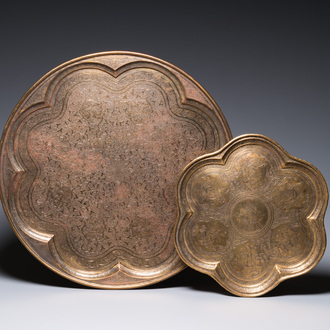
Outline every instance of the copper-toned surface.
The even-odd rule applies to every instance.
[[[325,251],[326,239],[323,221],[328,199],[328,193],[325,181],[317,169],[306,162],[291,156],[272,140],[260,135],[244,135],[233,140],[219,151],[196,159],[184,171],[178,183],[178,200],[180,211],[179,219],[176,228],[176,243],[178,251],[185,263],[194,268],[213,277],[218,283],[234,294],[244,296],[254,296],[266,293],[284,279],[306,273],[318,263]]]
[[[213,100],[194,80],[172,65],[152,57],[140,54],[123,52],[110,52],[85,56],[66,63],[55,69],[38,81],[21,100],[13,112],[4,131],[1,148],[1,196],[5,211],[16,233],[24,244],[39,260],[58,273],[72,280],[91,286],[109,288],[122,288],[137,287],[160,281],[183,269],[184,265],[176,253],[172,235],[177,213],[175,187],[179,174],[187,163],[200,155],[217,150],[231,138],[228,126],[221,112]]]

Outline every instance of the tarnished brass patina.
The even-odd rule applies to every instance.
[[[217,152],[200,157],[187,166],[178,183],[179,218],[176,227],[176,244],[179,254],[187,265],[211,276],[221,285],[229,291],[239,296],[256,296],[266,293],[285,279],[305,273],[314,267],[322,257],[326,244],[326,239],[323,221],[328,199],[328,193],[325,181],[319,171],[308,163],[291,156],[275,142],[268,138],[260,135],[244,135],[233,140]]]
[[[182,270],[184,266],[175,249],[173,237],[173,229],[177,214],[175,187],[178,177],[184,166],[198,156],[217,150],[232,138],[230,130],[220,110],[205,90],[186,74],[172,65],[150,56],[125,52],[109,52],[84,56],[61,65],[40,79],[23,97],[13,112],[6,126],[1,143],[1,197],[6,214],[17,235],[34,256],[51,269],[65,277],[82,284],[103,288],[129,288],[142,286],[160,281]]]

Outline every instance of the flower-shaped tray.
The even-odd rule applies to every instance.
[[[1,144],[1,197],[6,214],[16,233],[26,247],[43,263],[58,273],[74,281],[95,287],[108,288],[126,288],[137,287],[157,282],[182,270],[185,266],[177,254],[173,238],[173,230],[177,214],[175,187],[180,172],[186,164],[198,156],[217,150],[232,138],[230,130],[220,110],[204,89],[184,72],[161,60],[146,55],[124,52],[109,52],[84,56],[61,65],[40,79],[19,102],[6,125]]]
[[[323,220],[327,205],[328,193],[325,181],[318,170],[306,162],[291,156],[275,142],[268,138],[260,135],[244,135],[233,140],[217,152],[198,158],[187,166],[178,183],[179,218],[176,228],[176,245],[180,256],[187,265],[211,276],[221,285],[234,294],[244,296],[257,296],[265,293],[285,279],[305,273],[316,265],[324,253],[326,242]]]

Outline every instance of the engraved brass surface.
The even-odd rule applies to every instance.
[[[178,192],[179,216],[175,231],[176,246],[180,256],[187,265],[209,275],[230,292],[242,296],[256,296],[266,293],[285,279],[305,273],[314,267],[322,257],[326,244],[326,239],[323,221],[328,201],[328,193],[325,181],[319,171],[311,165],[290,155],[274,141],[261,135],[244,135],[233,140],[217,152],[199,157],[187,166],[178,182]]]
[[[33,255],[50,268],[65,277],[85,285],[103,288],[132,288],[154,283],[169,277],[186,267],[176,252],[173,237],[173,230],[177,214],[175,186],[179,175],[184,166],[198,156],[217,150],[231,139],[231,134],[225,119],[217,105],[202,87],[186,74],[171,64],[147,55],[125,52],[109,52],[89,55],[68,62],[56,68],[39,80],[24,96],[14,110],[6,126],[1,142],[1,197],[6,214],[16,234]]]

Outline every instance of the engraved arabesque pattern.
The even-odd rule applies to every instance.
[[[213,123],[198,109],[182,105],[177,88],[166,75],[151,68],[136,68],[123,73],[116,78],[109,74],[90,68],[74,71],[62,79],[54,93],[52,106],[32,112],[24,120],[16,140],[20,140],[18,153],[25,168],[25,175],[18,188],[18,210],[28,225],[42,232],[54,234],[57,249],[66,263],[77,268],[96,270],[123,260],[128,265],[146,268],[158,266],[173,255],[174,247],[171,237],[174,221],[176,217],[175,182],[182,168],[190,161],[199,155],[215,148],[218,144],[219,137],[212,127]]]
[[[186,262],[202,271],[208,272],[216,266],[215,273],[211,273],[216,279],[221,277],[220,283],[224,283],[226,277],[226,287],[234,291],[239,290],[247,294],[250,285],[268,280],[275,267],[291,267],[308,258],[319,243],[314,240],[315,229],[308,218],[316,210],[317,200],[318,178],[300,161],[294,159],[295,164],[287,166],[283,159],[284,151],[272,149],[271,143],[260,137],[258,143],[249,142],[229,152],[224,161],[216,156],[209,155],[193,163],[187,168],[180,181],[179,188],[179,204],[181,213],[176,233],[177,245],[181,255]],[[265,288],[261,285],[254,290],[253,294]],[[231,283],[235,283],[234,288]]]
[[[304,223],[304,219],[310,210],[309,204],[311,186],[309,179],[288,169],[283,171],[279,170],[268,154],[262,148],[240,150],[231,155],[225,166],[220,167],[210,165],[199,170],[191,178],[191,190],[188,196],[194,214],[190,217],[190,223],[187,227],[187,234],[190,238],[191,248],[206,259],[212,260],[221,256],[226,258],[227,266],[236,276],[252,278],[259,275],[282,258],[296,258],[305,253],[308,246],[308,231]],[[283,196],[285,196],[287,208],[281,206]],[[295,204],[290,203],[290,199],[295,199]],[[220,227],[222,227],[221,234],[217,234]],[[293,242],[290,246],[290,238]]]

